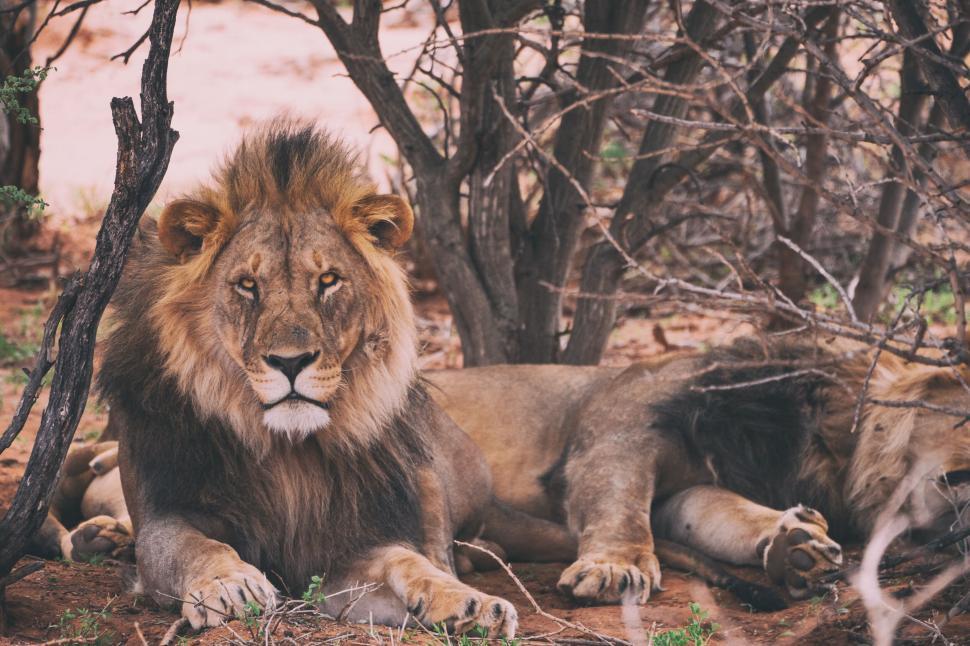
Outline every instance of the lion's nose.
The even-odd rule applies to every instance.
[[[262,357],[265,363],[271,367],[280,371],[293,383],[300,372],[309,365],[315,361],[320,352],[311,353],[307,352],[298,355],[290,356],[270,355]]]

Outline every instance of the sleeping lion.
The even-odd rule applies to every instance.
[[[938,368],[906,363],[884,351],[872,376],[855,431],[853,425],[858,398],[873,358],[871,347],[797,343],[783,337],[757,341],[747,340],[704,354],[618,368],[562,366],[500,366],[430,372],[431,394],[481,448],[491,468],[496,495],[522,512],[565,525],[578,544],[576,560],[562,573],[558,586],[565,593],[584,602],[613,603],[629,596],[643,602],[660,586],[661,574],[655,538],[682,544],[723,562],[763,567],[774,582],[784,585],[793,598],[804,598],[818,591],[817,579],[842,565],[841,540],[865,540],[898,486],[909,492],[902,510],[915,522],[942,532],[970,499],[970,433],[951,411],[970,411],[970,371],[966,367]],[[507,529],[486,527],[484,538],[503,544],[509,540]],[[904,402],[902,409],[873,402]]]
[[[177,602],[194,628],[217,625],[253,604],[272,606],[279,591],[298,595],[317,574],[325,576],[326,611],[336,614],[351,604],[347,589],[376,584],[345,616],[398,626],[409,617],[427,625],[442,623],[459,632],[479,625],[493,635],[514,636],[518,616],[510,603],[462,584],[454,574],[453,539],[476,537],[491,492],[489,472],[475,446],[429,397],[416,369],[416,330],[405,274],[392,256],[412,233],[412,211],[398,196],[378,195],[345,147],[306,124],[278,122],[247,136],[207,186],[167,206],[157,221],[142,225],[114,300],[113,326],[104,342],[98,385],[111,410],[111,426],[119,441],[117,454],[99,453],[94,469],[108,475],[95,479],[84,497],[83,456],[73,456],[63,497],[83,496],[82,512],[96,518],[58,544],[73,553],[111,550],[123,535],[133,533],[140,585],[163,603]],[[53,520],[44,531],[58,534]]]

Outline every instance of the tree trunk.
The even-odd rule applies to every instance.
[[[789,227],[787,208],[782,184],[780,171],[774,158],[766,151],[759,149],[758,154],[762,169],[762,180],[775,231],[785,231]],[[744,32],[743,39],[746,56],[752,64],[748,77],[749,83],[753,83],[763,71],[755,60],[757,46],[754,35],[750,32]],[[755,118],[759,123],[767,125],[771,122],[769,108],[765,95],[760,95],[756,100],[751,102],[752,111]],[[769,144],[774,149],[774,143],[769,140]]]
[[[785,235],[800,248],[807,251],[810,244],[817,217],[819,194],[815,187],[824,183],[827,168],[828,136],[822,132],[807,135],[805,145],[805,174],[811,184],[803,187],[797,207]],[[779,289],[796,304],[804,297],[807,290],[808,265],[799,254],[786,245],[778,245],[779,275]],[[823,128],[827,125],[830,113],[829,104],[834,85],[826,72],[823,61],[816,61],[816,76],[805,98],[805,110],[815,126]],[[827,56],[834,60],[836,53],[837,34],[840,12],[834,11],[826,23],[824,49]]]
[[[951,70],[940,61],[946,58],[932,36],[927,37],[928,32],[923,16],[930,13],[924,3],[916,0],[890,0],[888,3],[900,33],[906,40],[917,41],[909,48],[917,54],[917,61],[926,83],[936,100],[940,102],[951,128],[970,130],[970,101]],[[966,144],[964,149],[970,149]]]
[[[874,230],[860,273],[853,300],[853,306],[860,320],[869,322],[876,313],[885,295],[888,272],[894,249],[894,240]],[[920,89],[921,83],[915,54],[908,48],[904,53],[900,77],[900,97],[895,127],[902,135],[907,136],[920,131],[919,124],[927,96]],[[876,218],[879,225],[894,231],[900,223],[901,208],[904,202],[905,186],[893,178],[907,175],[914,170],[909,168],[904,153],[894,145],[887,174],[887,181],[883,186]]]
[[[438,282],[447,299],[461,341],[464,366],[472,366],[506,361],[507,342],[495,317],[489,299],[469,254],[460,226],[460,214],[457,195],[445,179],[445,169],[443,163],[438,173],[416,174],[418,211],[422,215],[416,221],[418,231],[430,248]]]
[[[574,364],[593,364],[599,362],[615,322],[616,304],[612,298],[618,289],[626,260],[610,241],[604,239],[592,248],[583,269],[580,292],[598,296],[580,297],[565,360]],[[700,146],[682,153],[660,173],[656,173],[639,187],[628,181],[627,190],[637,190],[639,197],[635,209],[625,227],[622,242],[631,253],[636,253],[658,231],[651,223],[663,203],[664,197],[716,151],[721,144],[729,140],[730,136],[718,131],[711,131],[704,136]],[[787,72],[790,63],[800,49],[802,40],[811,36],[817,24],[831,14],[832,8],[826,6],[809,9],[802,20],[807,34],[787,37],[764,70],[745,92],[748,103],[757,101],[780,78]],[[743,118],[744,110],[741,102],[736,102],[728,109],[735,118]],[[692,13],[699,3],[695,3]]]
[[[470,254],[487,298],[491,315],[497,328],[494,332],[501,338],[502,347],[465,365],[513,362],[518,354],[518,301],[512,256],[512,230],[511,226],[512,192],[517,189],[517,167],[509,160],[500,170],[495,167],[517,143],[516,132],[497,101],[502,101],[508,110],[515,110],[516,92],[514,73],[515,40],[511,34],[498,34],[485,41],[470,39],[465,43],[464,78],[462,86],[462,129],[466,146],[473,147],[477,153],[468,176],[468,235]],[[472,33],[495,27],[488,12],[474,10],[481,7],[472,1],[460,5],[463,32]],[[455,181],[454,190],[460,190],[460,183]],[[460,150],[456,155],[469,154]]]
[[[889,284],[889,272],[905,264],[912,250],[908,246],[895,243],[891,238],[874,231],[860,277],[854,300],[857,315],[864,321],[869,320],[885,297]],[[918,71],[914,69],[915,53],[908,49],[904,54],[904,64],[901,75],[900,117],[897,121],[897,126],[904,135],[910,132],[909,125],[917,127],[917,112],[907,119],[904,113],[904,102],[907,96],[907,85],[912,96],[908,103],[924,102],[926,95],[923,87],[919,82]],[[915,227],[921,201],[920,194],[907,188],[895,224],[895,231],[901,235],[909,237]],[[955,60],[962,60],[970,51],[970,24],[967,13],[968,2],[964,0],[961,6],[964,20],[954,27],[949,56]],[[928,133],[936,132],[944,128],[945,114],[943,104],[938,100],[933,103],[924,131]],[[883,207],[890,208],[886,202],[894,198],[898,200],[903,188],[898,182],[891,182],[884,187],[878,217],[879,224],[883,224]],[[934,150],[934,144],[922,143],[916,149],[923,160],[930,160]],[[913,183],[919,187],[923,179],[923,173],[917,168],[910,168]],[[894,169],[901,169],[901,164],[895,161],[901,152],[894,148]],[[896,195],[886,196],[891,191]]]
[[[615,320],[616,302],[608,297],[616,291],[626,264],[625,260],[608,240],[596,245],[591,251],[584,266],[580,288],[581,293],[604,294],[607,298],[580,298],[564,361],[573,364],[598,364]],[[623,194],[611,220],[610,231],[620,244],[629,249],[637,248],[631,242],[627,219],[643,204],[644,198],[662,162],[662,156],[644,156],[667,147],[672,143],[677,131],[675,125],[655,120],[649,123],[642,137],[637,160],[632,166]],[[703,42],[713,33],[717,24],[718,12],[704,0],[698,0],[692,7],[685,21],[688,36],[696,43]],[[667,68],[664,78],[665,82],[674,85],[689,85],[695,81],[705,63],[697,53],[692,52]],[[688,101],[681,97],[661,93],[655,101],[652,112],[682,119],[688,108]]]
[[[38,123],[22,123],[12,112],[0,113],[0,119],[4,120],[6,146],[0,151],[0,186],[15,186],[32,195],[38,195],[40,141],[39,104],[37,88],[32,91],[18,95],[18,103],[36,119]],[[34,32],[37,8],[36,4],[31,4],[19,11],[0,14],[0,79],[10,76],[20,76],[32,66],[29,44]],[[32,209],[22,204],[7,205],[0,203],[0,253],[7,255],[16,255],[23,252],[25,245],[40,231],[40,221],[32,216]],[[7,8],[20,4],[14,0],[0,0],[0,8]]]
[[[906,193],[896,227],[896,232],[905,237],[910,237],[914,231],[920,210],[922,198],[916,191],[909,189]],[[882,294],[884,299],[888,284],[888,274],[905,264],[912,252],[912,248],[902,244],[894,244]],[[941,104],[934,102],[927,120],[925,132],[937,132],[944,127],[945,118]],[[933,144],[923,143],[918,148],[918,154],[925,160],[930,161],[935,151]],[[913,168],[913,180],[919,187],[924,179],[922,171]]]
[[[528,363],[555,362],[558,357],[562,294],[583,226],[586,205],[573,182],[588,190],[593,176],[595,156],[599,153],[610,100],[602,98],[587,106],[571,111],[564,116],[557,132],[553,154],[558,163],[570,172],[571,179],[555,168],[548,169],[543,197],[516,268],[519,292],[521,338],[519,360]],[[577,74],[578,85],[594,93],[616,86],[621,71],[611,59],[622,55],[630,46],[628,41],[590,39],[584,42]],[[648,2],[644,0],[588,0],[585,4],[584,29],[588,32],[634,34],[642,30]],[[576,92],[565,101],[567,105],[584,99]]]

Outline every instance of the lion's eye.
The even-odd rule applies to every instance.
[[[247,298],[254,298],[257,293],[257,285],[255,280],[250,277],[242,277],[237,282],[235,286],[237,291]]]
[[[319,280],[319,293],[322,295],[325,291],[334,287],[340,282],[340,276],[334,272],[329,271],[320,275]]]

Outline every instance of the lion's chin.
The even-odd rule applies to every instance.
[[[329,423],[331,418],[328,411],[311,403],[296,401],[285,401],[264,412],[263,419],[265,426],[272,431],[287,436],[290,440],[295,442],[300,441],[316,432],[325,428]]]

